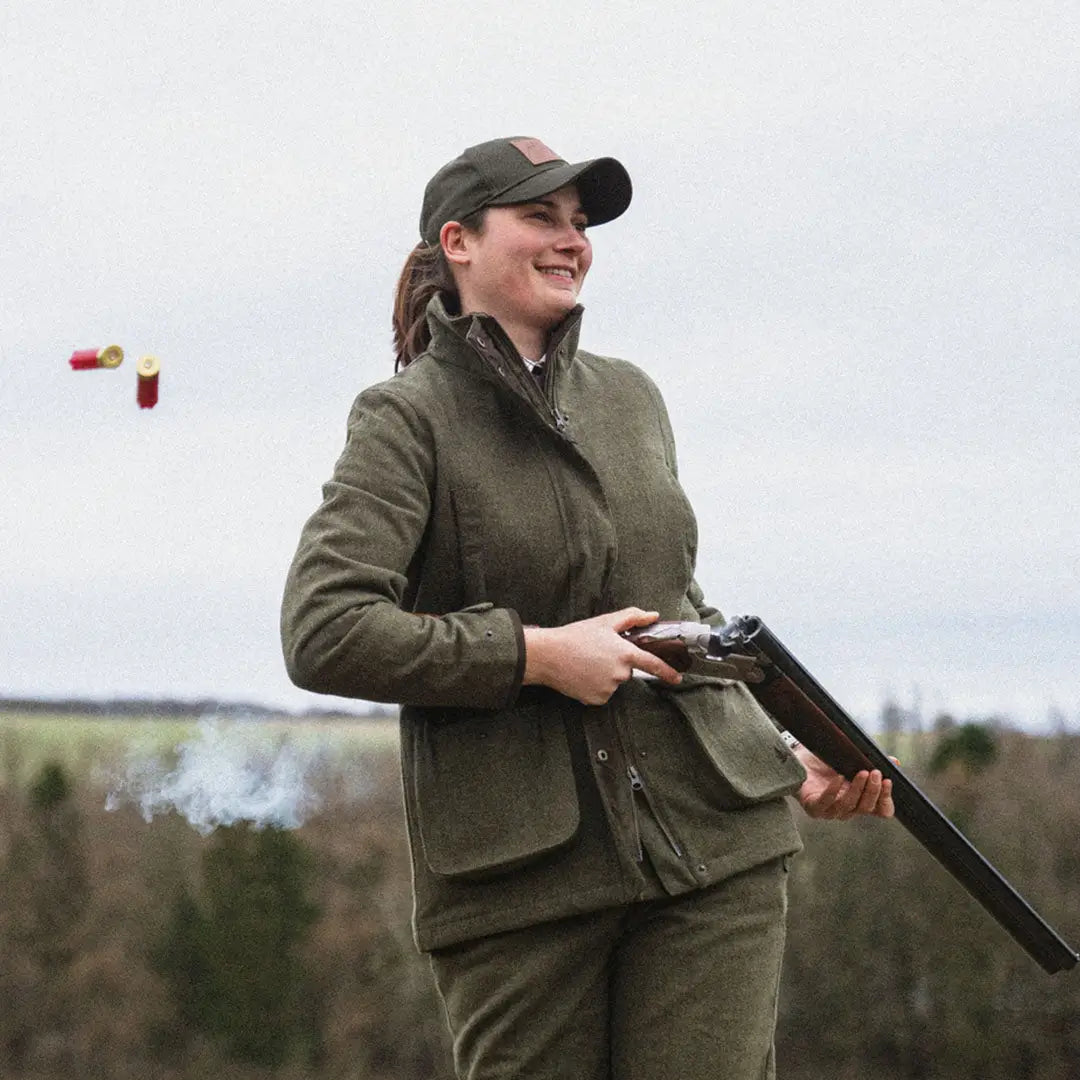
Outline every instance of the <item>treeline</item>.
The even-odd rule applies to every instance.
[[[78,777],[52,761],[38,766],[27,784],[19,745],[10,735],[0,749],[0,1071],[5,1080],[204,1080],[209,1076],[245,1080],[451,1080],[445,1031],[425,960],[414,952],[409,931],[410,897],[396,761],[385,752],[325,773],[322,811],[297,831],[226,827],[202,837],[175,815],[144,822],[133,810],[107,812],[91,766]],[[1080,978],[1075,971],[1048,977],[897,825],[870,820],[840,825],[801,819],[807,850],[793,863],[789,939],[779,1026],[780,1075],[787,1080],[886,1080],[975,1077],[981,1080],[1065,1080],[1080,1076]],[[943,718],[927,733],[893,714],[884,725],[907,770],[1071,944],[1080,940],[1080,737],[1063,729],[1050,736],[1027,735],[992,723],[955,724]],[[346,772],[355,766],[367,771],[362,799]]]
[[[788,1076],[930,1080],[975,1077],[984,1080],[1064,1080],[1080,1076],[1080,968],[1050,976],[1044,973],[902,828],[864,820],[836,826],[802,819],[806,848],[792,876],[789,946],[782,999],[781,1031]],[[893,747],[908,774],[1072,946],[1080,944],[1080,737],[1063,727],[1051,736],[1026,735],[991,722],[958,724],[942,716],[928,735],[912,734],[893,718]]]
[[[280,709],[246,701],[235,701],[212,698],[182,699],[167,697],[124,697],[104,699],[68,698],[0,697],[0,713],[40,716],[50,715],[129,718],[197,719],[206,716],[260,718],[284,717],[298,719],[359,719],[391,716],[394,711],[391,707],[373,704],[355,711],[345,711],[341,709],[312,708],[289,714]]]

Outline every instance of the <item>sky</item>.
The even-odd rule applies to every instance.
[[[638,363],[659,383],[673,418],[683,483],[699,516],[698,580],[725,614],[758,614],[855,717],[870,721],[888,699],[919,712],[1045,725],[1051,712],[1080,729],[1080,476],[1080,314],[1075,297],[1080,268],[1080,11],[1074,3],[894,2],[481,3],[238,0],[234,4],[16,1],[0,9],[0,408],[5,554],[0,563],[0,695],[243,699],[289,710],[363,706],[294,689],[281,663],[277,611],[296,540],[342,447],[348,406],[361,388],[391,375],[390,305],[396,275],[416,236],[422,190],[432,172],[467,146],[496,136],[535,135],[572,162],[611,154],[630,170],[636,195],[623,218],[595,229],[582,345]],[[118,369],[73,373],[71,351],[115,342],[127,352]],[[149,353],[161,360],[159,405],[137,409],[135,360]]]

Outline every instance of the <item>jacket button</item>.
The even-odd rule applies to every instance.
[[[609,756],[608,751],[604,749],[597,750],[596,756],[598,760],[602,762],[606,762]]]

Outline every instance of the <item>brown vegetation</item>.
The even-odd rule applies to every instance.
[[[201,836],[174,813],[146,823],[131,807],[108,813],[90,761],[79,775],[46,761],[25,781],[31,750],[9,735],[0,752],[0,1075],[11,1080],[204,1080],[209,1076],[241,1080],[450,1080],[446,1036],[425,960],[415,953],[409,930],[409,880],[395,759],[384,750],[343,747],[341,760],[364,768],[366,784],[350,784],[347,769],[325,776],[322,807],[274,857],[295,860],[294,931],[269,940],[279,981],[296,983],[266,1001],[264,1015],[280,1037],[281,1063],[254,1064],[243,1048],[199,1020],[199,1003],[185,1005],[162,957],[163,942],[187,941],[177,929],[177,905],[184,896],[201,919],[226,918],[211,896],[257,887],[259,847],[246,831]],[[1059,1080],[1080,1075],[1080,975],[1045,975],[898,826],[870,821],[842,826],[802,819],[807,851],[793,864],[789,945],[779,1031],[781,1074],[790,1079],[978,1077],[982,1080]],[[1038,737],[984,725],[981,735],[946,724],[932,735],[904,737],[906,769],[1069,942],[1080,941],[1080,740],[1067,732]],[[212,949],[231,948],[243,925],[221,922]],[[274,898],[265,892],[234,906],[271,912]],[[207,958],[173,952],[174,968],[186,955],[196,982]],[[222,886],[220,874],[229,859],[239,860],[235,884]],[[285,952],[295,949],[296,965],[283,966]],[[229,960],[233,972],[249,961]]]

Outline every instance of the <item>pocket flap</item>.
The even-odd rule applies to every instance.
[[[806,777],[805,770],[784,743],[775,725],[742,684],[695,683],[681,688],[665,687],[662,691],[684,716],[711,761],[738,796],[750,802],[757,802],[796,792]]]

